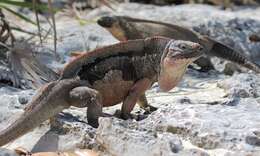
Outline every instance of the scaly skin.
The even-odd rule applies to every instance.
[[[183,76],[186,70],[187,66],[203,54],[203,49],[199,44],[187,41],[176,40],[172,40],[168,38],[161,38],[157,37],[153,38],[142,39],[124,42],[101,48],[88,52],[77,57],[65,67],[63,72],[59,80],[50,83],[43,87],[33,99],[25,110],[25,112],[19,119],[6,129],[0,133],[0,146],[4,145],[31,130],[44,121],[62,111],[70,106],[83,107],[88,107],[87,117],[90,125],[98,127],[98,117],[102,116],[102,107],[113,106],[123,101],[121,117],[125,119],[130,118],[130,113],[139,99],[143,99],[146,90],[149,89],[154,82],[158,81],[162,91],[167,91],[176,86]]]
[[[249,59],[240,53],[235,51],[234,49],[224,44],[205,36],[202,36],[191,30],[187,29],[187,28],[172,24],[155,21],[140,19],[133,18],[124,16],[104,16],[99,19],[97,23],[101,26],[108,30],[111,34],[119,40],[122,41],[137,39],[140,39],[148,37],[157,36],[163,36],[178,40],[185,40],[190,41],[201,44],[205,48],[205,52],[207,56],[215,56],[236,63],[256,72],[260,74],[260,66]],[[209,59],[201,58],[194,62],[202,67],[202,71],[206,71],[210,69],[213,69],[213,65],[211,63]]]

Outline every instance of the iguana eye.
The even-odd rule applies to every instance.
[[[187,49],[186,45],[184,44],[180,44],[179,47],[184,50]]]

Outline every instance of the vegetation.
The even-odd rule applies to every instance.
[[[30,34],[34,36],[37,35],[40,39],[41,44],[43,39],[42,36],[42,32],[46,32],[47,34],[43,36],[47,36],[48,34],[49,31],[43,31],[44,29],[40,27],[39,16],[39,12],[47,12],[49,13],[52,20],[52,24],[50,21],[50,26],[53,30],[54,34],[54,52],[57,59],[59,61],[58,56],[56,52],[56,42],[57,38],[56,31],[54,14],[59,10],[57,9],[52,7],[52,1],[48,0],[48,5],[46,4],[39,3],[39,1],[35,0],[33,0],[30,2],[18,0],[2,0],[0,3],[0,11],[1,21],[0,29],[2,33],[0,33],[0,44],[5,47],[13,45],[15,38],[12,34],[12,30],[14,30]],[[38,32],[37,34],[30,32],[29,32],[18,27],[10,26],[4,15],[3,10],[4,10],[16,16],[25,21],[38,27]],[[14,9],[18,7],[23,8],[27,8],[33,10],[35,13],[35,20],[32,20],[25,15],[24,15],[16,10]]]

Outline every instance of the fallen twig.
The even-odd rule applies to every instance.
[[[40,41],[41,45],[42,43],[42,39],[40,25],[38,13],[38,9],[36,8],[37,2],[36,0],[33,0],[33,8],[35,12],[36,21],[38,30],[38,34]]]
[[[57,38],[56,25],[55,21],[54,12],[52,6],[52,2],[53,1],[49,0],[48,1],[49,13],[50,11],[53,26],[52,29],[53,27],[54,37],[54,52],[56,60],[59,61],[60,59],[57,53]]]

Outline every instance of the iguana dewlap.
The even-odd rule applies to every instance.
[[[88,123],[94,127],[98,127],[98,119],[102,115],[102,107],[112,106],[123,102],[122,107],[122,112],[121,117],[125,119],[129,118],[130,113],[137,102],[143,107],[150,107],[145,97],[145,91],[150,88],[153,83],[158,81],[162,91],[167,91],[176,86],[183,76],[186,70],[187,66],[203,54],[203,47],[199,44],[188,41],[174,40],[168,38],[156,37],[151,38],[128,41],[100,48],[83,54],[77,57],[64,68],[59,80],[51,82],[43,87],[34,97],[21,117],[7,128],[0,133],[0,146],[5,144],[28,132],[37,126],[42,122],[57,114],[63,110],[71,106],[82,107],[88,107],[87,112]]]

